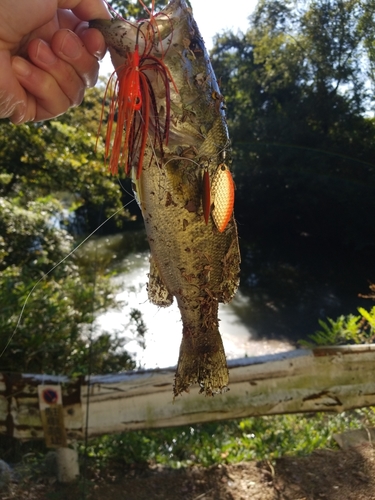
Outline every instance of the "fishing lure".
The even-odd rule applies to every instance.
[[[129,176],[134,166],[136,171],[135,178],[139,179],[141,174],[147,140],[151,137],[151,144],[153,148],[157,147],[163,152],[163,146],[168,144],[171,111],[170,84],[178,91],[169,70],[162,60],[166,53],[160,40],[160,58],[150,53],[158,43],[159,29],[155,19],[159,15],[154,13],[154,1],[150,10],[140,1],[150,16],[149,20],[140,21],[136,28],[136,39],[134,51],[128,51],[126,62],[118,67],[111,77],[106,92],[106,97],[111,87],[111,98],[105,142],[105,161],[109,163],[109,167],[112,174],[117,174],[119,165],[124,167],[125,173]],[[156,72],[162,85],[165,104],[164,119],[161,123],[155,93],[150,81],[150,72]],[[144,46],[140,54],[140,36],[144,40]],[[113,131],[113,125],[117,121],[115,133]],[[115,79],[114,89],[112,88]],[[133,27],[132,23],[128,24]]]
[[[231,218],[234,206],[234,184],[233,179],[228,167],[225,163],[221,163],[218,167],[213,177],[211,190],[213,202],[211,214],[215,224],[219,232],[223,232],[226,228]]]
[[[202,203],[204,219],[207,226],[211,214],[216,227],[220,232],[223,232],[227,226],[233,213],[234,205],[234,194],[235,188],[233,179],[228,166],[224,163],[219,164],[211,182],[208,171],[206,169],[203,175],[202,198]]]

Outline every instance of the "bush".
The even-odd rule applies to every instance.
[[[310,348],[317,346],[339,345],[346,344],[362,344],[375,342],[375,306],[369,311],[361,307],[357,309],[360,314],[356,316],[351,314],[346,316],[342,315],[335,320],[328,318],[327,321],[319,320],[320,330],[309,336],[311,341],[302,341],[298,342],[303,346]]]

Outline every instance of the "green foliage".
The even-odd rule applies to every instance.
[[[147,13],[144,8],[138,0],[110,0],[108,3],[116,12],[126,19],[130,20],[147,18]],[[155,9],[156,11],[160,10],[168,4],[168,0],[155,0]],[[151,8],[151,2],[144,2],[147,8]]]
[[[351,314],[346,316],[342,315],[335,320],[328,318],[327,321],[319,320],[320,330],[309,336],[312,341],[300,341],[301,345],[311,348],[317,346],[323,346],[347,344],[354,344],[375,343],[375,305],[369,312],[362,307],[358,308],[359,315],[353,315]]]
[[[106,333],[94,338],[92,346],[83,332],[89,330],[96,312],[115,305],[112,298],[113,289],[106,277],[87,266],[83,269],[75,257],[62,261],[71,249],[73,238],[63,229],[56,228],[53,222],[58,214],[59,204],[49,199],[30,202],[22,209],[19,199],[13,199],[12,203],[1,198],[0,209],[0,224],[1,228],[0,251],[2,258],[0,269],[0,352],[5,351],[1,357],[1,366],[3,370],[39,373],[64,374],[72,376],[87,373],[89,365],[88,360],[91,351],[91,370],[98,373],[118,371],[135,367],[129,355],[123,351],[125,340],[113,339]],[[63,262],[48,276],[42,276],[60,261]],[[23,315],[17,329],[15,329],[22,310]]]
[[[138,338],[138,342],[141,347],[145,349],[145,334],[147,331],[147,327],[143,319],[142,312],[138,309],[132,308],[129,315],[130,317],[130,323],[134,324],[130,329],[133,334]]]
[[[70,376],[86,374],[90,368],[92,373],[114,372],[134,368],[134,363],[125,349],[126,338],[112,337],[105,333],[98,335],[92,329],[92,323],[97,313],[115,305],[112,286],[109,281],[108,262],[101,262],[98,254],[88,260],[77,254],[66,257],[81,241],[74,233],[93,230],[107,217],[120,210],[113,220],[118,228],[129,220],[129,213],[122,209],[122,192],[119,183],[108,175],[102,156],[103,150],[102,141],[96,139],[101,109],[101,93],[97,88],[87,93],[83,106],[73,109],[59,120],[43,123],[15,126],[5,121],[0,122],[0,365],[3,370],[23,372],[62,374]],[[141,318],[135,318],[135,332],[142,331]]]
[[[368,113],[373,109],[374,101],[365,69],[372,57],[366,46],[372,45],[362,25],[370,23],[371,2],[324,0],[297,3],[274,0],[261,0],[252,17],[248,31],[243,35],[226,34],[217,38],[212,57],[214,68],[221,81],[222,92],[226,99],[229,126],[233,144],[233,162],[236,185],[236,213],[243,235],[260,242],[267,248],[279,241],[289,248],[298,245],[302,235],[309,238],[317,252],[325,253],[329,245],[352,250],[369,247],[375,243],[375,232],[371,217],[375,210],[375,198],[371,195],[375,187],[374,149],[375,123]]]
[[[337,414],[323,413],[267,416],[184,426],[165,429],[126,432],[114,435],[104,435],[89,441],[87,448],[83,442],[79,446],[79,453],[86,456],[98,467],[107,467],[109,463],[115,462],[119,465],[142,464],[152,464],[156,463],[176,468],[198,465],[206,467],[216,464],[225,464],[251,460],[272,460],[287,455],[305,456],[320,448],[337,448],[336,443],[333,438],[334,434],[361,428],[370,428],[375,426],[375,408],[365,408]],[[4,441],[0,449],[2,456],[12,457],[12,461],[22,460],[30,465],[41,463],[41,457],[45,451],[44,444],[40,442],[22,443],[13,443],[14,449]]]
[[[375,6],[372,1],[365,2],[365,7],[364,12],[360,19],[359,24],[359,30],[363,38],[364,42],[364,46],[367,52],[369,64],[367,68],[367,75],[372,83],[374,88],[375,82],[375,15]]]
[[[300,415],[289,415],[249,418],[237,421],[227,421],[157,430],[137,431],[111,436],[103,436],[91,441],[88,448],[88,456],[96,460],[100,466],[112,460],[128,464],[149,462],[163,464],[173,467],[196,465],[208,466],[219,463],[233,463],[246,460],[271,460],[284,455],[306,455],[318,448],[335,446],[331,435],[348,430],[375,425],[375,415],[373,409],[363,409],[348,412],[338,415],[322,414]]]
[[[103,147],[101,139],[97,142],[97,134],[101,113],[102,91],[96,88],[88,90],[83,104],[67,113],[58,121],[15,126],[5,121],[0,121],[0,195],[11,199],[17,197],[25,203],[38,197],[53,196],[64,203],[64,209],[77,211],[87,231],[95,229],[104,217],[108,217],[121,208],[122,191],[118,181],[110,176],[103,161]],[[121,210],[114,220],[119,227],[128,219],[129,213]]]

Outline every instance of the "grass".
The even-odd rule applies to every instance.
[[[91,441],[87,449],[88,456],[95,460],[99,466],[114,461],[126,464],[156,463],[175,468],[197,464],[204,466],[222,463],[232,463],[251,460],[271,460],[284,455],[306,455],[319,448],[335,448],[336,444],[332,436],[336,433],[375,425],[375,416],[374,407],[345,412],[339,415],[324,413],[300,415],[283,415],[251,418],[172,428],[142,431],[136,431],[114,435],[106,435]],[[79,450],[84,454],[84,446]]]
[[[158,464],[174,468],[188,467],[194,465],[206,467],[217,464],[228,464],[243,461],[273,461],[279,457],[287,455],[298,456],[307,455],[319,448],[337,448],[332,434],[359,428],[375,426],[375,407],[348,411],[338,415],[326,413],[285,415],[258,417],[163,429],[130,432],[113,435],[105,435],[90,441],[87,450],[82,442],[79,449],[81,460],[81,477],[75,486],[74,498],[86,498],[86,493],[91,490],[102,473],[108,475],[108,471],[124,469],[126,465],[135,467]],[[17,484],[10,498],[22,498],[25,492],[36,491],[41,484],[48,484],[55,475],[55,461],[46,459],[46,450],[42,442],[38,441],[33,443],[18,443],[18,455],[22,457],[16,468]],[[45,498],[59,500],[67,498],[67,490],[63,489],[49,491]],[[3,453],[6,447],[1,442],[0,449],[1,456],[10,462],[10,457]],[[88,460],[83,460],[86,452]]]

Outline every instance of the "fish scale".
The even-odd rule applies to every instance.
[[[148,291],[149,299],[158,306],[169,306],[175,297],[180,311],[183,327],[181,346],[173,390],[175,397],[188,390],[192,384],[198,383],[202,392],[209,395],[226,391],[228,384],[228,372],[224,350],[218,326],[218,302],[229,302],[236,292],[239,282],[240,257],[236,225],[233,213],[233,199],[227,198],[231,177],[228,162],[230,141],[219,88],[202,39],[191,12],[183,0],[172,0],[161,13],[153,16],[152,22],[159,40],[152,40],[153,51],[168,69],[172,81],[169,88],[171,102],[170,115],[166,123],[169,127],[169,139],[162,146],[151,139],[155,131],[150,127],[148,140],[144,150],[141,175],[137,178],[136,171],[132,169],[134,189],[142,212],[151,252]],[[133,50],[139,25],[117,20],[112,22],[96,20],[90,22],[91,26],[100,29],[109,45],[114,67],[124,64],[124,55]],[[160,85],[160,72],[147,69],[147,76],[154,100],[153,114],[165,118],[165,89]],[[211,193],[203,192],[211,184],[203,182],[205,171],[212,184]],[[142,125],[142,117],[137,114],[134,127]],[[135,164],[140,153],[136,151],[134,157]],[[204,209],[204,198],[209,201]]]

